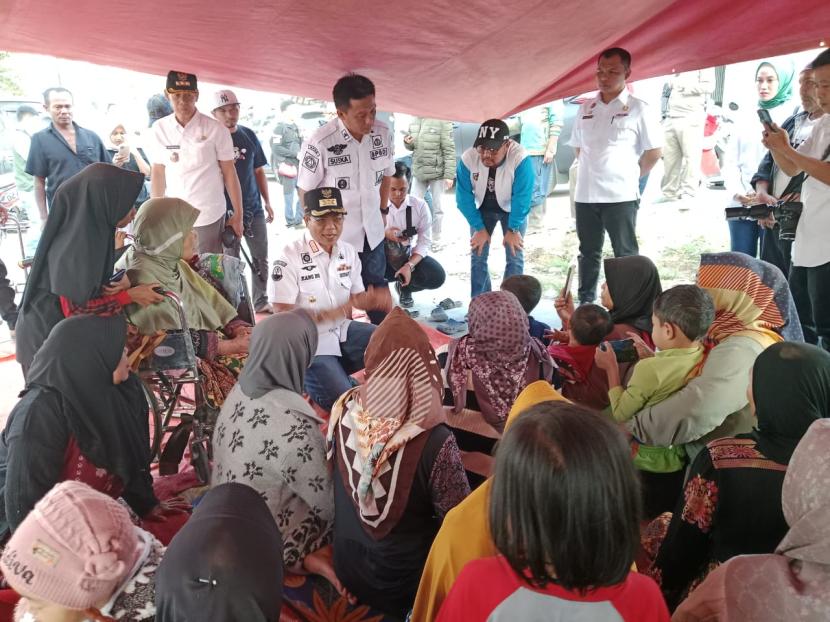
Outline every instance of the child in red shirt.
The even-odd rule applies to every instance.
[[[638,482],[624,435],[611,421],[586,408],[561,402],[543,402],[522,413],[504,434],[497,453],[490,500],[489,525],[499,556],[472,561],[465,566],[443,604],[437,622],[479,621],[498,622],[582,619],[597,622],[669,622],[668,610],[657,585],[649,578],[630,571],[639,542],[640,494]]]

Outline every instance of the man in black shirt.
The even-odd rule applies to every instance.
[[[61,87],[53,87],[44,91],[44,108],[49,114],[52,121],[49,127],[36,133],[32,137],[25,172],[33,176],[35,202],[38,208],[41,220],[44,224],[48,213],[48,208],[59,186],[66,180],[82,170],[88,165],[97,162],[111,163],[111,159],[101,139],[93,132],[77,125],[73,120],[73,96],[69,91]]]
[[[268,248],[266,223],[273,222],[274,214],[270,204],[269,191],[265,171],[267,161],[260,143],[253,130],[238,124],[240,112],[240,105],[236,96],[231,90],[222,90],[215,93],[213,116],[230,131],[234,147],[235,166],[242,193],[243,213],[243,231],[252,258],[252,301],[257,312],[271,313],[271,308],[267,298],[265,277],[268,273]],[[226,249],[226,253],[239,257],[241,239],[237,241],[234,247]],[[226,191],[225,195],[228,212],[233,212],[233,207]],[[263,213],[263,205],[260,195],[265,200],[264,207],[268,217]]]

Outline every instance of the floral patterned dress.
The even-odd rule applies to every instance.
[[[683,494],[673,514],[667,513],[657,518],[648,528],[643,544],[647,552],[655,559],[648,572],[660,585],[671,610],[716,566],[737,555],[772,553],[788,529],[782,510],[781,499],[782,486],[787,467],[768,458],[758,450],[754,439],[747,437],[725,438],[709,443],[693,463]]]
[[[144,534],[148,541],[148,549],[136,569],[101,611],[115,620],[123,620],[133,622],[145,621],[149,622],[155,619],[156,612],[155,599],[155,583],[156,573],[166,549],[161,543],[149,534]]]
[[[325,440],[319,426],[322,422],[302,397],[288,390],[276,389],[259,398],[251,399],[237,385],[228,396],[217,420],[213,440],[214,461],[211,482],[213,486],[232,481],[246,484],[260,493],[275,519],[284,542],[284,560],[287,570],[303,574],[302,562],[305,557],[330,542],[334,511],[332,479],[326,458]]]

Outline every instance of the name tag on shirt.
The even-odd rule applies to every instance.
[[[180,145],[168,145],[167,144],[166,149],[171,150],[177,150],[181,148]]]

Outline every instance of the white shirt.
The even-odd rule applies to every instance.
[[[431,234],[432,217],[426,202],[415,196],[407,194],[399,209],[390,200],[389,205],[389,211],[386,217],[386,229],[397,228],[402,231],[406,228],[406,207],[411,206],[411,215],[412,225],[417,231],[416,237],[398,240],[402,245],[406,246],[414,244],[411,254],[418,254],[423,257],[428,257],[432,241]]]
[[[792,252],[793,265],[801,267],[817,267],[830,262],[830,245],[827,240],[827,235],[830,230],[830,185],[809,176],[802,186],[801,197],[803,204],[803,211],[799,220]],[[811,134],[798,149],[799,153],[819,160],[830,145],[830,115],[825,114],[816,123]]]
[[[721,171],[724,181],[724,186],[727,191],[729,207],[737,207],[743,205],[734,198],[735,194],[751,194],[756,192],[750,183],[767,152],[761,141],[763,127],[754,111],[751,110],[736,119],[724,155],[724,164]],[[785,106],[779,106],[769,111],[775,124],[781,125],[789,115]],[[778,192],[782,191],[785,185],[780,187],[776,186]]]
[[[304,141],[300,153],[300,162],[297,186],[305,191],[325,186],[339,187],[347,214],[341,239],[361,252],[364,247],[364,236],[368,241],[370,248],[374,249],[384,238],[384,229],[380,206],[380,187],[384,177],[394,175],[393,143],[389,128],[384,124],[376,121],[368,135],[364,136],[360,142],[354,139],[339,119],[334,119],[314,132],[311,137]]]
[[[334,246],[330,255],[305,231],[302,238],[287,245],[273,265],[268,285],[268,301],[275,304],[289,304],[315,311],[324,311],[347,303],[352,295],[365,291],[361,276],[361,262],[353,246],[341,240]],[[319,339],[316,355],[341,355],[340,343],[346,340],[350,320],[344,316],[340,319],[318,324]]]
[[[639,196],[639,159],[644,151],[662,147],[663,133],[656,114],[652,112],[646,102],[632,95],[625,88],[619,96],[607,104],[603,103],[600,95],[583,103],[577,113],[569,145],[580,150],[578,161],[579,169],[575,192],[575,201],[587,203],[613,203],[636,200]]]
[[[796,119],[795,125],[791,133],[790,140],[791,145],[797,149],[811,134],[813,128],[820,118],[812,119],[808,116],[804,116]],[[776,165],[773,186],[776,196],[780,196],[790,182],[791,178],[778,167]]]
[[[173,113],[156,121],[151,128],[153,136],[149,146],[151,162],[165,167],[166,197],[182,198],[200,211],[194,226],[207,226],[225,216],[226,208],[224,181],[219,161],[233,162],[235,154],[230,131],[213,118],[197,111],[193,118],[182,128]]]

